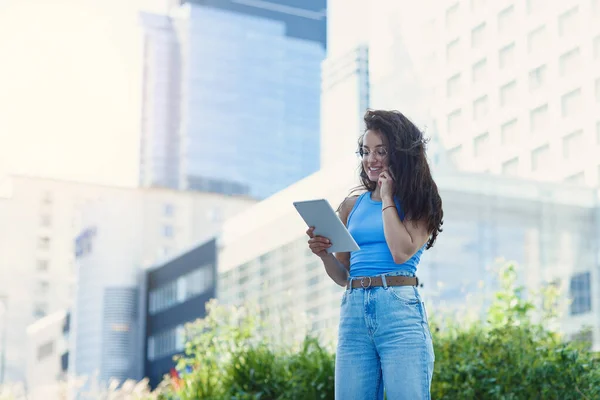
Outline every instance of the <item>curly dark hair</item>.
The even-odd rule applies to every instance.
[[[437,186],[432,177],[426,154],[426,146],[428,141],[420,130],[404,115],[400,111],[368,110],[363,118],[366,126],[365,133],[370,130],[381,133],[386,138],[388,149],[388,164],[395,183],[395,195],[399,200],[406,218],[413,221],[420,220],[427,220],[427,226],[430,237],[427,243],[426,249],[431,248],[435,243],[438,233],[442,232],[443,218],[442,202]],[[369,179],[361,162],[360,169],[360,179],[363,187],[370,192],[376,190],[377,184]],[[364,134],[358,140],[359,150],[362,149]]]

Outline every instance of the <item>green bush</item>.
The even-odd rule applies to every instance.
[[[486,323],[457,321],[442,323],[432,322],[436,360],[432,392],[433,399],[600,399],[600,359],[576,343],[567,343],[557,334],[542,328],[557,315],[543,305],[554,303],[544,300],[541,308],[537,309],[525,298],[523,289],[516,286],[516,271],[511,264],[501,269],[499,276],[500,287],[488,311]],[[264,328],[255,316],[260,314],[253,310],[221,307],[213,303],[208,304],[208,317],[190,326],[185,355],[179,360],[178,369],[183,371],[181,381],[168,380],[168,385],[163,397],[183,400],[200,399],[243,399],[280,400],[333,399],[334,354],[322,346],[316,338],[308,336],[300,346],[268,346]],[[539,323],[531,323],[535,313],[542,318]]]

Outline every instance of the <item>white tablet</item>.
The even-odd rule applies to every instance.
[[[331,242],[331,247],[327,249],[328,253],[339,252],[349,252],[359,250],[359,247],[345,226],[327,200],[321,199],[315,200],[293,202],[296,209],[307,225],[315,228],[314,234],[328,238]]]

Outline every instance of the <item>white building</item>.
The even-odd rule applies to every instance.
[[[368,62],[369,54],[367,46],[362,45],[338,57],[330,56],[322,63],[321,116],[321,168],[326,168],[337,161],[341,155],[345,156],[353,154],[357,149],[358,138],[364,127],[363,116],[369,105],[369,66]]]
[[[82,229],[77,239],[76,249],[77,259],[77,284],[70,335],[69,374],[74,377],[85,377],[96,376],[101,383],[106,383],[110,380],[141,379],[143,372],[143,354],[144,342],[143,317],[145,313],[145,294],[140,291],[143,267],[165,259],[213,236],[218,232],[223,220],[240,212],[256,202],[248,198],[196,192],[185,192],[162,189],[130,189],[101,199],[88,206],[83,215]]]
[[[600,254],[600,225],[597,218],[600,203],[597,191],[566,185],[535,183],[504,177],[492,177],[481,174],[452,174],[438,171],[436,180],[444,202],[445,228],[433,249],[425,252],[418,272],[432,313],[456,310],[480,311],[482,295],[492,292],[495,282],[489,269],[499,257],[517,261],[524,284],[531,290],[552,282],[563,289],[564,299],[571,297],[574,301],[561,321],[561,329],[569,335],[574,335],[587,325],[591,325],[595,349],[600,348]],[[340,295],[343,290],[328,278],[319,259],[307,247],[306,227],[292,205],[292,201],[325,197],[335,208],[355,185],[355,162],[343,161],[336,166],[317,173],[226,221],[220,241],[218,297],[223,303],[236,304],[246,301],[258,303],[267,315],[273,316],[273,326],[282,327],[284,336],[299,331],[297,325],[303,314],[312,319],[310,328],[333,335],[337,329]]]
[[[79,229],[81,208],[89,201],[104,196],[109,196],[124,189],[100,185],[24,176],[12,176],[3,182],[0,200],[0,281],[0,298],[5,297],[7,315],[5,380],[24,382],[26,378],[27,348],[26,328],[35,321],[56,311],[68,308],[71,304],[74,272],[74,239]]]
[[[27,328],[28,349],[27,360],[27,384],[28,398],[32,400],[41,400],[66,398],[65,386],[60,384],[66,377],[66,361],[68,346],[65,331],[68,316],[66,310],[60,310],[39,320]]]
[[[595,186],[600,184],[600,39],[600,6],[598,0],[545,1],[541,0],[513,1],[455,0],[415,2],[383,0],[376,0],[365,12],[370,14],[369,59],[373,107],[396,108],[407,111],[407,115],[419,120],[412,110],[416,103],[426,119],[437,123],[441,141],[456,166],[461,170],[493,173],[539,180],[564,181]],[[418,85],[406,86],[406,76],[411,76]]]

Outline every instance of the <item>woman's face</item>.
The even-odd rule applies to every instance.
[[[362,147],[359,151],[362,161],[362,165],[369,179],[374,182],[378,181],[380,173],[388,169],[388,153],[387,144],[384,140],[383,135],[376,131],[368,130],[363,137],[363,143]]]

